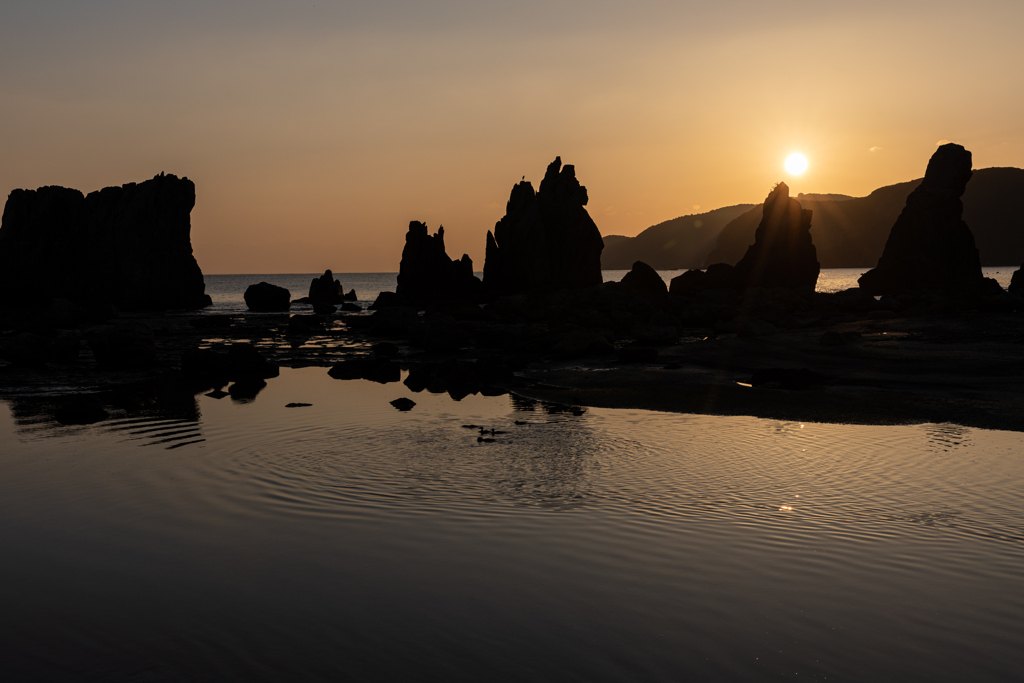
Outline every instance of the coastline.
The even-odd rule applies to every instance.
[[[400,352],[391,364],[407,371],[475,361],[504,363],[517,371],[497,381],[497,388],[531,399],[560,404],[714,415],[743,415],[778,420],[863,424],[953,423],[976,428],[1024,431],[1024,394],[1019,386],[1024,375],[1024,321],[1017,312],[978,311],[840,323],[825,327],[814,326],[751,337],[696,329],[679,343],[642,346],[658,356],[645,362],[625,363],[608,353],[561,359],[549,352],[526,355],[468,345],[462,350],[427,351],[410,344],[405,335],[374,332],[356,324],[369,322],[374,312],[324,317],[320,326],[297,333],[290,320],[315,316],[244,313],[230,316],[231,325],[211,328],[201,322],[209,316],[178,313],[121,315],[117,322],[144,323],[154,329],[157,346],[156,362],[150,369],[101,369],[85,352],[76,364],[43,367],[0,366],[0,399],[91,394],[109,405],[143,406],[158,403],[162,394],[172,403],[207,390],[208,383],[181,376],[181,355],[187,350],[251,342],[269,362],[286,367],[331,367],[339,363],[374,359],[373,346],[383,341],[395,344]],[[820,340],[827,330],[845,336],[846,344],[824,347]],[[772,369],[783,369],[781,376],[762,375]],[[755,372],[763,376],[754,387]]]

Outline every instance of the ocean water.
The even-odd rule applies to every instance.
[[[321,274],[308,274],[259,274],[205,275],[206,291],[212,298],[213,304],[207,311],[220,313],[246,310],[243,295],[247,286],[263,281],[288,289],[294,298],[307,296],[311,280]],[[366,305],[373,302],[381,291],[396,291],[397,273],[339,273],[335,275],[347,292],[355,288],[359,301]],[[842,268],[821,270],[817,284],[817,292],[835,292],[857,286],[857,279],[869,269]],[[1004,288],[1008,287],[1011,277],[1017,266],[983,268],[984,275],[997,280]],[[604,281],[619,281],[629,271],[621,270],[604,270]],[[683,269],[658,271],[666,283],[683,272]],[[476,273],[481,278],[483,273]]]
[[[251,401],[200,397],[170,413],[119,414],[91,426],[65,427],[55,423],[44,399],[6,400],[0,412],[0,676],[10,681],[755,681],[759,680],[900,681],[1013,681],[1024,671],[1024,435],[940,424],[870,427],[599,409],[574,410],[519,398],[413,393],[401,384],[331,380],[323,368],[286,369]],[[404,395],[418,404],[409,412],[398,412],[388,402]],[[465,424],[495,429],[493,444]]]

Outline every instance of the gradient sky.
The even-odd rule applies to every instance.
[[[559,154],[589,189],[589,209],[603,234],[634,234],[661,220],[736,203],[762,201],[774,182],[785,179],[796,192],[868,193],[877,187],[919,177],[939,140],[958,141],[973,152],[975,167],[1024,166],[1024,7],[1020,0],[924,1],[631,2],[455,1],[429,3],[220,0],[157,2],[35,0],[4,3],[0,15],[0,191],[56,184],[87,190],[149,178],[162,171],[190,177],[197,185],[192,245],[206,273],[396,271],[409,219],[445,226],[450,256],[467,252],[482,269],[485,232],[502,216],[511,186],[524,175],[537,185],[547,163]],[[787,177],[782,162],[791,151],[802,151],[812,164],[804,177]]]

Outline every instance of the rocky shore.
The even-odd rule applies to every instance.
[[[469,258],[451,259],[445,252],[442,228],[432,236],[424,223],[410,223],[397,291],[358,304],[329,270],[312,282],[306,298],[265,283],[253,283],[245,297],[251,311],[229,315],[177,311],[120,313],[113,305],[86,305],[54,297],[47,306],[0,310],[0,395],[18,401],[32,395],[52,398],[35,405],[61,423],[91,423],[111,416],[193,405],[200,394],[243,402],[257,400],[260,390],[285,367],[320,366],[335,379],[403,382],[409,393],[442,391],[457,400],[474,393],[515,395],[553,403],[848,423],[950,422],[993,429],[1024,430],[1024,358],[1024,292],[1014,284],[1009,292],[983,278],[958,199],[970,174],[970,153],[955,145],[936,153],[921,188],[910,199],[875,275],[864,277],[872,285],[829,294],[813,291],[819,269],[812,240],[812,217],[781,183],[770,192],[753,245],[740,263],[687,272],[666,285],[652,268],[639,261],[621,282],[594,283],[593,267],[600,259],[600,237],[584,208],[588,197],[571,166],[552,163],[537,194],[525,180],[514,187],[506,215],[489,239],[483,282],[474,277]],[[914,267],[916,280],[892,275]],[[590,246],[574,252],[574,240]]]

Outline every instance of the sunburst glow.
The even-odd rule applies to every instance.
[[[793,175],[800,175],[806,171],[808,164],[807,158],[803,155],[799,153],[793,153],[786,158],[785,163],[785,167],[788,172]]]

